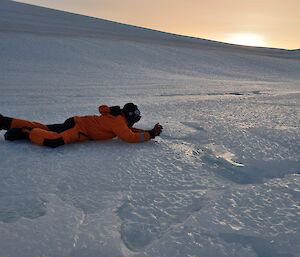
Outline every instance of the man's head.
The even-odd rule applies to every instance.
[[[140,112],[138,108],[135,104],[131,103],[126,103],[128,104],[125,104],[122,110],[122,112],[124,115],[128,123],[128,126],[131,127],[132,127],[134,123],[138,122],[141,118]]]

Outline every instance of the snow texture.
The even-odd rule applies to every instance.
[[[174,35],[5,0],[0,0],[0,111],[3,115],[51,123],[62,122],[73,115],[96,114],[99,104],[120,105],[133,101],[140,107],[143,117],[139,124],[140,128],[150,128],[158,121],[165,127],[161,137],[146,143],[130,144],[117,140],[71,144],[55,149],[40,147],[24,141],[4,142],[2,130],[0,144],[0,257],[99,257],[172,257],[194,256],[213,257],[298,257],[300,250],[300,84],[300,52],[276,49],[245,47]]]

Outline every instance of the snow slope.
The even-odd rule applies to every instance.
[[[98,104],[121,105],[131,100],[138,104],[143,116],[138,126],[150,129],[157,121],[164,125],[164,135],[151,142],[133,145],[117,140],[67,145],[56,149],[47,149],[24,142],[5,142],[0,131],[0,256],[11,257],[55,257],[96,257],[100,256],[125,257],[196,256],[211,257],[236,256],[255,257],[297,257],[300,251],[300,129],[300,52],[275,49],[244,47],[169,34],[5,0],[0,0],[0,113],[10,116],[36,120],[48,123],[61,122],[72,115],[97,114]]]

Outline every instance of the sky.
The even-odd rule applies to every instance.
[[[18,2],[23,2],[86,15],[120,22],[133,25],[179,34],[225,42],[245,45],[293,49],[300,49],[300,1],[298,0],[228,0],[18,0]]]

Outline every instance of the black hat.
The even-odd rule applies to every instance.
[[[141,118],[140,112],[138,108],[135,104],[131,103],[126,103],[128,104],[125,104],[122,110],[122,112],[125,116],[126,119],[128,123],[129,128],[130,127],[132,127],[134,123],[138,122]]]

